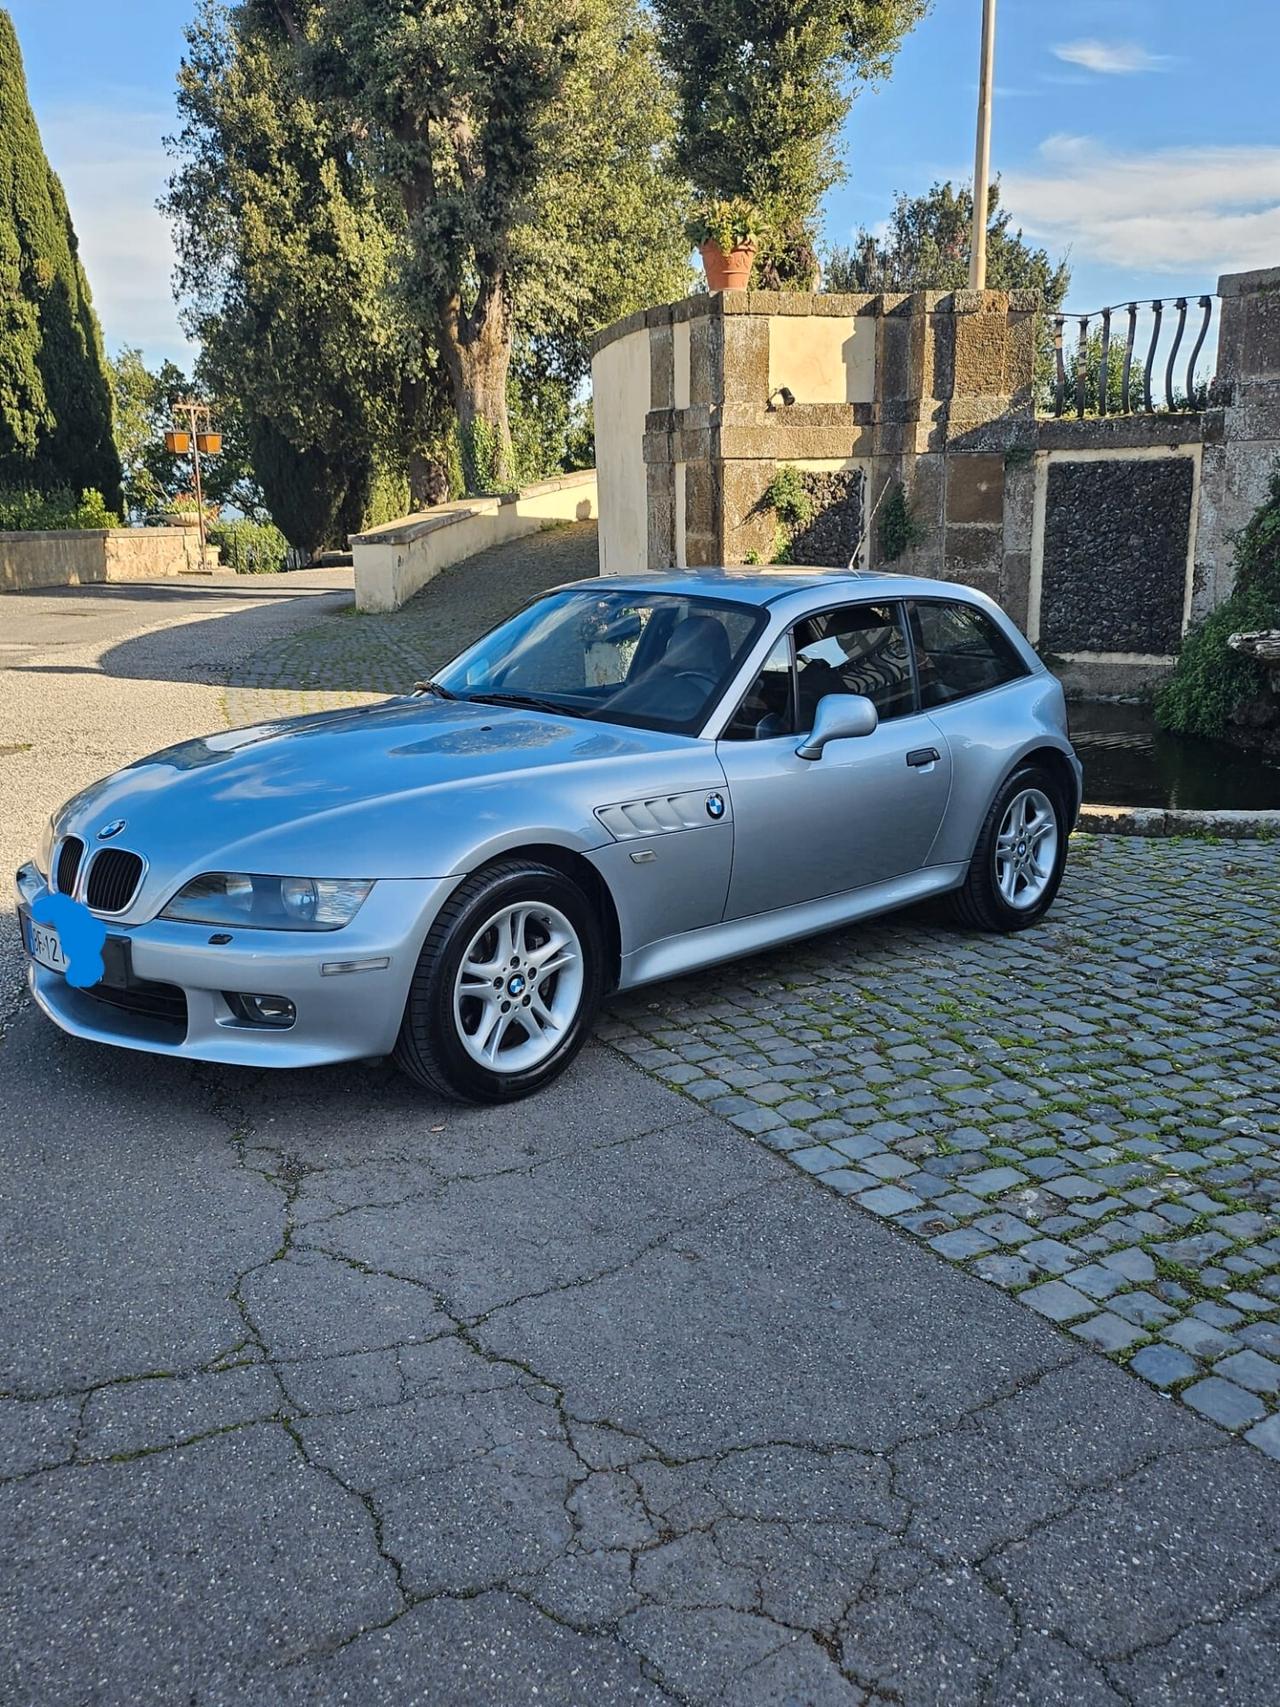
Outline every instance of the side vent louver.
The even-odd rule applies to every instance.
[[[686,792],[679,795],[654,797],[597,808],[595,816],[614,839],[621,842],[706,827],[714,821],[707,810],[707,792]]]

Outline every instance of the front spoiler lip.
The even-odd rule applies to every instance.
[[[422,943],[440,907],[461,878],[379,881],[351,923],[334,932],[233,931],[231,944],[212,945],[207,939],[218,928],[157,919],[131,928],[107,923],[110,934],[128,937],[137,978],[181,987],[187,999],[186,1035],[174,1025],[112,1006],[70,986],[62,975],[28,962],[28,985],[39,1008],[64,1031],[87,1040],[158,1054],[246,1066],[302,1067],[387,1054],[393,1047]],[[291,1028],[259,1028],[236,1023],[221,993],[225,990],[280,995],[294,1002],[298,1018]],[[18,911],[26,915],[47,886],[34,865],[17,872]],[[385,961],[376,967],[337,976],[324,974],[323,965],[337,961]]]

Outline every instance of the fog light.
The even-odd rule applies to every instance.
[[[292,1026],[296,1019],[296,1009],[294,1003],[283,996],[224,992],[224,996],[236,1019],[246,1024],[280,1029]]]

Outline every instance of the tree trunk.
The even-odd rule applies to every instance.
[[[514,480],[507,403],[507,384],[511,353],[510,320],[501,278],[485,282],[473,311],[464,315],[456,298],[448,305],[442,329],[443,351],[453,392],[460,437],[464,480],[468,494],[510,490]]]
[[[415,449],[409,455],[407,468],[411,511],[416,512],[441,504],[448,499],[448,475],[445,467],[438,459],[419,449]]]

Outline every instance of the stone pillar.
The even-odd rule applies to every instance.
[[[1030,520],[1023,535],[1019,519],[1029,515],[1027,453],[1035,443],[1034,396],[1035,318],[1041,302],[1035,292],[959,292],[931,304],[930,375],[936,406],[937,435],[944,453],[942,577],[975,586],[1025,618],[1030,558]],[[1013,502],[1012,526],[1006,527],[1006,484],[1012,466]]]
[[[1034,293],[971,292],[874,295],[738,292],[697,296],[647,311],[650,406],[642,439],[648,498],[647,556],[651,567],[770,561],[778,521],[763,497],[779,464],[797,465],[828,520],[795,545],[839,565],[865,541],[870,564],[879,563],[879,514],[866,518],[902,482],[912,506],[920,540],[893,567],[968,580],[1024,609],[1028,540],[1006,540],[1004,513],[1005,453],[1033,442]],[[596,341],[598,348],[616,334],[611,328]]]
[[[1216,388],[1223,406],[1221,442],[1204,444],[1192,617],[1202,616],[1227,597],[1235,584],[1232,539],[1265,499],[1271,474],[1280,462],[1280,268],[1221,276],[1218,285],[1221,307]]]
[[[874,493],[901,479],[920,536],[893,568],[975,584],[1025,619],[1030,558],[1030,459],[1035,443],[1034,398],[1035,324],[1041,304],[1038,292],[958,291],[883,298]],[[1013,478],[1013,525],[1006,508],[1006,482]]]

